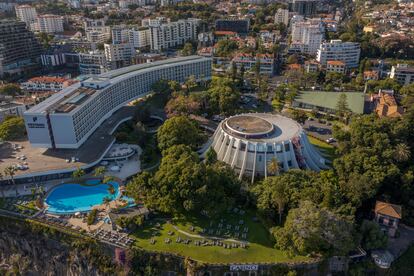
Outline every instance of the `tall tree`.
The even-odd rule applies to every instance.
[[[178,145],[181,144],[186,145],[195,150],[202,139],[202,136],[196,122],[184,116],[177,116],[167,119],[164,123],[159,129],[157,134],[158,144],[159,149],[162,151],[166,150],[174,145]]]

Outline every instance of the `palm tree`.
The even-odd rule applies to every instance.
[[[269,162],[267,166],[267,169],[269,173],[273,175],[277,175],[279,172],[280,168],[279,163],[276,157],[273,157]]]
[[[283,211],[284,213],[284,208],[287,202],[288,198],[288,194],[287,192],[288,186],[286,182],[278,181],[274,184],[274,189],[272,195],[272,199],[275,203],[277,206],[279,217],[279,223],[281,223],[282,217]]]
[[[100,166],[96,168],[95,168],[94,172],[94,176],[98,177],[102,177],[106,172],[106,168],[104,166]]]
[[[410,147],[406,144],[402,143],[400,143],[396,145],[395,150],[395,158],[398,162],[402,162],[407,161],[410,159],[411,155]]]
[[[14,177],[16,169],[14,167],[10,166],[9,166],[4,169],[4,174],[5,176],[9,176],[10,178],[11,184],[13,185],[15,184],[14,179]],[[14,187],[16,188],[16,197],[18,193],[17,188],[18,187]]]
[[[112,176],[105,176],[102,181],[103,184],[106,184],[112,181],[114,181],[114,177]]]
[[[79,180],[81,178],[85,175],[85,171],[80,168],[79,168],[73,172],[72,176],[75,180]]]
[[[10,178],[11,183],[14,184],[14,179],[15,171],[16,169],[14,167],[10,166],[6,167],[4,170],[4,174],[5,176],[9,176]]]

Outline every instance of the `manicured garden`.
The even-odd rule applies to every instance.
[[[232,209],[214,219],[212,219],[202,216],[187,215],[186,217],[179,217],[168,220],[159,218],[147,222],[137,231],[133,234],[136,239],[135,246],[146,250],[168,252],[190,257],[201,262],[218,263],[241,263],[290,262],[305,261],[309,259],[301,256],[290,258],[280,251],[273,247],[273,242],[270,235],[263,225],[259,222],[252,211],[246,211],[236,212]]]

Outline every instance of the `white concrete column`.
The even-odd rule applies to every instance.
[[[249,143],[250,142],[246,142],[246,148],[244,154],[243,161],[239,176],[239,179],[241,179],[244,173],[247,160],[248,151]]]
[[[237,142],[236,150],[232,161],[231,164],[231,168],[234,168],[235,164],[236,164],[240,149],[241,145],[241,140],[236,140],[235,143]]]
[[[228,146],[225,152],[225,154],[222,160],[227,163],[227,159],[229,159],[231,151],[232,151],[235,139],[234,138],[230,138],[230,141]]]
[[[295,152],[294,153],[294,148],[293,144],[291,140],[289,140],[290,153],[293,167],[298,168],[300,168],[296,159]]]
[[[284,164],[284,171],[288,171],[289,169],[287,158],[287,153],[285,149],[285,141],[283,141],[281,145],[282,147],[283,162]],[[276,151],[276,146],[275,148],[275,153]]]
[[[225,135],[223,141],[222,140],[218,153],[217,151],[217,156],[219,160],[221,160],[220,155],[221,157],[221,153],[226,144],[228,137],[229,136]]]
[[[255,146],[254,161],[253,163],[252,178],[251,183],[254,183],[255,172],[256,170],[257,154],[257,149],[258,145],[257,143],[253,146]]]

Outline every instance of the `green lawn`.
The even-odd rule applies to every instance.
[[[313,145],[327,158],[331,161],[336,157],[335,151],[335,147],[332,145],[320,140],[308,135],[309,142]]]
[[[277,249],[273,248],[273,243],[268,232],[260,222],[256,222],[252,219],[254,215],[251,211],[242,216],[231,213],[226,213],[217,219],[210,220],[204,217],[189,216],[181,218],[175,218],[168,222],[165,220],[157,220],[150,222],[146,222],[144,227],[133,234],[137,240],[135,245],[140,248],[153,251],[157,251],[170,252],[190,257],[201,262],[218,263],[276,262],[286,262],[305,261],[310,259],[300,256],[290,258]],[[219,228],[220,219],[224,219],[224,230],[229,223],[233,227],[239,224],[239,220],[244,220],[245,224],[242,227],[248,226],[249,230],[247,239],[249,244],[247,248],[234,248],[228,249],[217,246],[198,246],[193,243],[201,238],[190,237],[185,234],[178,232],[173,226],[190,234],[198,235],[202,235],[202,229],[214,229],[214,234],[204,234],[218,236],[225,238],[234,238],[234,232],[231,230],[229,235],[217,235],[216,232]],[[188,245],[176,242],[178,235],[182,239],[192,239]],[[165,243],[165,238],[170,238],[172,243]],[[155,239],[155,244],[151,244],[151,237]],[[232,241],[222,241],[227,244],[232,244]],[[169,230],[173,232],[173,236],[168,234]],[[189,230],[191,226],[195,227],[193,231]],[[156,226],[158,221],[159,227]]]

